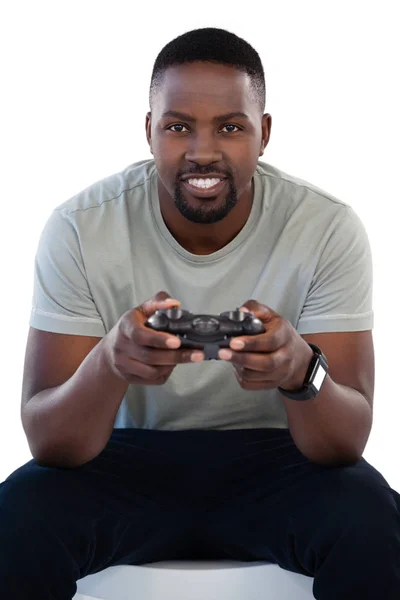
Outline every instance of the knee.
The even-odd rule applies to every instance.
[[[332,494],[331,499],[334,505],[334,512],[340,520],[343,527],[351,529],[354,535],[358,532],[363,539],[384,539],[392,538],[395,534],[400,540],[400,496],[389,485],[380,473],[363,460],[357,465],[342,468],[330,473],[329,484],[325,489],[325,493]]]
[[[38,540],[42,538],[45,525],[53,527],[71,512],[71,514],[78,514],[76,506],[72,506],[71,497],[71,492],[74,488],[67,471],[41,467],[33,460],[14,471],[0,486],[0,539],[2,544],[6,543],[13,546],[16,541],[21,546],[21,538],[27,543],[28,538]],[[77,495],[72,492],[72,497]]]
[[[73,545],[68,537],[69,523],[63,523],[63,503],[60,499],[64,491],[57,489],[57,475],[51,471],[45,472],[32,461],[16,471],[0,485],[0,547],[5,550],[1,553],[0,564],[0,587],[3,596],[11,599],[22,598],[55,598],[54,590],[60,590],[57,598],[72,598],[76,589],[75,582],[79,576],[79,569],[70,551]]]
[[[31,461],[12,473],[0,486],[0,505],[2,509],[2,514],[8,518],[13,514],[17,513],[22,517],[35,510],[45,511],[47,507],[50,507],[55,492],[54,477],[50,470],[39,467],[35,461]]]
[[[24,543],[21,539],[28,535],[35,536],[36,531],[40,536],[40,520],[38,516],[43,516],[48,514],[49,504],[46,498],[46,491],[40,484],[40,477],[36,476],[32,468],[30,462],[9,476],[4,482],[0,484],[0,536],[1,544],[9,549],[16,544]]]

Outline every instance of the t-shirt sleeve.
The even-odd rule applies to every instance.
[[[41,234],[35,258],[34,269],[33,300],[30,321],[30,327],[50,332],[103,337],[105,333],[104,325],[97,309],[91,293],[86,274],[77,232],[67,215],[56,209],[47,221]]]
[[[373,326],[373,310],[372,306],[373,284],[373,275],[371,251],[367,233],[360,219],[351,207],[344,207],[338,219],[331,229],[322,249],[298,324],[297,330],[300,334],[311,333],[355,331],[371,330]]]

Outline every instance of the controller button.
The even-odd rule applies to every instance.
[[[210,317],[198,317],[193,320],[192,325],[193,329],[197,332],[206,334],[214,332],[219,329],[219,322],[217,319]]]

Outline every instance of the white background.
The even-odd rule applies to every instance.
[[[177,2],[153,3],[79,0],[22,2],[11,0],[0,5],[1,105],[1,163],[0,310],[1,320],[0,481],[31,457],[20,422],[20,390],[32,291],[33,261],[39,234],[52,209],[88,185],[139,160],[150,158],[144,128],[151,72],[155,58],[165,44],[186,31],[201,27],[223,27],[246,39],[259,53],[264,65],[267,88],[267,111],[273,115],[272,138],[262,159],[291,174],[306,179],[352,205],[367,227],[374,258],[374,290],[376,371],[375,416],[372,432],[364,456],[387,478],[391,486],[400,492],[399,435],[400,367],[397,338],[399,330],[399,209],[398,174],[400,126],[399,63],[400,49],[396,15],[397,1],[287,1],[239,3],[215,2]]]

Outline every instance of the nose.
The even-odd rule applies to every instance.
[[[218,146],[218,143],[214,135],[206,132],[197,132],[190,136],[190,138],[185,156],[186,160],[200,164],[209,164],[215,162],[221,162],[222,154]]]

